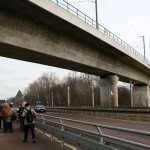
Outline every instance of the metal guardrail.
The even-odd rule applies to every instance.
[[[45,135],[45,133],[49,133],[51,136],[51,141],[53,141],[53,138],[54,134],[61,136],[61,148],[64,148],[64,140],[67,139],[72,142],[76,143],[76,150],[80,150],[80,146],[86,146],[84,147],[89,148],[95,150],[114,150],[116,149],[109,146],[105,145],[101,142],[94,141],[85,137],[81,136],[81,134],[80,133],[76,134],[74,132],[70,132],[65,129],[64,127],[67,127],[67,125],[61,120],[63,119],[59,119],[59,122],[49,121],[51,120],[44,119],[43,115],[42,118],[43,119],[38,118],[36,123],[36,127],[41,130],[43,130],[43,134]],[[61,127],[59,128],[54,126],[54,124],[60,125]],[[50,122],[52,123],[50,126]],[[70,126],[68,126],[68,127],[72,127]],[[46,117],[48,117],[47,115]]]
[[[51,1],[58,5],[59,6],[63,8],[69,12],[73,14],[79,18],[83,20],[87,23],[91,25],[95,28],[98,26],[98,28],[96,28],[107,36],[120,44],[126,48],[126,50],[127,50],[132,53],[137,57],[139,58],[147,64],[147,68],[148,66],[150,69],[150,61],[147,59],[137,51],[128,44],[121,39],[110,31],[103,26],[99,24],[97,25],[96,21],[88,16],[84,13],[82,12],[78,9],[73,6],[64,0],[49,0]]]
[[[97,106],[99,107],[85,106],[78,107],[76,106],[69,106],[71,107],[63,106],[52,106],[54,107],[50,106],[48,106],[45,108],[49,111],[50,110],[57,110],[55,111],[60,110],[58,111],[63,110],[68,111],[72,112],[70,111],[75,111],[75,112],[79,111],[86,112],[84,111],[100,112],[107,112],[111,113],[109,112],[116,113],[122,113],[137,114],[144,114],[144,115],[146,114],[150,115],[150,107],[110,107],[112,108],[108,107],[103,107]]]
[[[84,146],[88,148],[90,148],[94,150],[98,150],[103,149],[103,150],[116,149],[105,144],[104,139],[105,138],[120,142],[125,143],[129,145],[134,145],[134,146],[146,149],[150,149],[150,145],[147,145],[142,143],[138,143],[138,142],[125,139],[109,135],[103,133],[101,129],[103,128],[107,129],[116,130],[124,132],[132,133],[138,135],[142,135],[147,136],[148,139],[150,136],[150,132],[144,131],[136,130],[125,128],[116,127],[112,126],[94,123],[76,120],[65,118],[47,115],[41,114],[39,114],[37,119],[36,120],[36,126],[42,130],[43,130],[43,133],[47,132],[51,134],[51,142],[53,138],[53,134],[57,134],[57,135],[61,136],[61,146],[63,149],[64,143],[64,139],[66,139],[72,141],[76,143],[76,149],[79,150],[80,148],[80,146]],[[82,127],[74,125],[75,124],[87,125],[89,128],[89,129],[85,129]],[[100,139],[98,140],[93,140],[93,138],[91,138],[92,134],[94,138],[96,136]],[[93,127],[97,129],[97,132],[93,131],[95,130],[90,130],[90,126],[91,127]],[[90,137],[89,135],[90,133]]]
[[[68,107],[62,106],[64,107],[60,107],[54,106],[56,107],[46,107],[48,112],[62,113],[77,114],[83,116],[88,116],[97,117],[108,118],[117,119],[137,121],[144,122],[150,122],[150,108],[148,107],[126,107],[122,108],[118,107],[110,107],[112,108],[104,107],[94,107],[90,106],[76,107]]]

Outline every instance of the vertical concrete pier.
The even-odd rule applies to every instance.
[[[115,75],[111,76],[110,76],[106,78],[104,78],[100,80],[100,94],[101,102],[101,106],[110,107],[118,107],[118,86],[117,88],[119,78]]]
[[[134,86],[133,87],[132,92],[133,90],[132,95],[132,100],[133,106],[136,106],[143,107],[141,106],[145,107],[150,106],[150,87],[147,85],[142,86],[138,85],[139,86],[136,85]]]

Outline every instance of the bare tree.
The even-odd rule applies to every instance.
[[[129,87],[127,84],[125,84],[118,87],[118,103],[120,107],[130,107],[131,105],[131,98],[130,93],[131,95]]]
[[[39,85],[37,81],[32,82],[34,83],[29,84],[28,88],[25,89],[24,94],[24,99],[30,103],[30,105],[35,105],[34,102],[35,104],[35,100],[38,90],[37,92]]]
[[[70,90],[69,89],[70,106],[92,106],[92,92],[94,92],[94,98],[95,106],[101,106],[100,99],[100,77],[83,73],[71,72],[64,78],[60,80],[55,74],[56,73],[45,73],[35,81],[32,83],[25,89],[24,94],[24,99],[29,102],[30,102],[31,105],[35,105],[36,103],[40,101],[45,105],[53,106],[52,105],[52,100],[54,106],[67,106],[68,104],[68,86]],[[129,89],[125,86],[121,86],[118,88],[119,98],[119,106],[129,106],[130,102],[130,93]]]
[[[24,93],[25,97],[25,99],[31,103],[31,104],[35,104],[34,105],[38,102],[40,102],[44,104],[45,105],[48,103],[46,102],[50,102],[50,96],[52,89],[56,84],[57,86],[57,83],[59,80],[57,76],[53,73],[46,73],[44,74],[35,81],[28,86],[28,88],[26,88]],[[32,101],[32,103],[30,102],[31,101]]]

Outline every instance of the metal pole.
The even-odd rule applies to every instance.
[[[97,4],[97,0],[95,0],[95,6],[96,18],[96,28],[98,29],[99,28],[98,21],[98,11]]]
[[[91,0],[88,1],[90,1],[94,3],[95,3],[95,11],[96,23],[96,29],[99,29],[98,20],[98,11],[97,4],[97,0],[95,0],[95,2]],[[82,0],[81,2],[83,2]],[[63,1],[64,1],[65,0],[63,0]]]
[[[95,106],[94,101],[94,88],[92,84],[92,107],[94,107]]]
[[[101,106],[101,87],[100,85],[99,92],[99,102]]]
[[[145,57],[145,37],[143,36],[139,36],[142,37],[143,41],[143,45],[144,53],[144,59]]]
[[[111,91],[109,87],[108,89],[108,96],[109,108],[111,108]]]
[[[131,107],[133,107],[133,103],[132,96],[132,80],[130,80],[130,95],[131,103]]]
[[[53,90],[51,93],[52,103],[52,108],[53,106]]]
[[[69,89],[70,90],[68,86],[68,108],[70,105],[70,98],[69,91],[70,93]]]

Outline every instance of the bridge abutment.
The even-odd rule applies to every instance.
[[[132,92],[133,90],[132,97],[132,102],[133,106],[137,106],[141,107],[141,106],[145,107],[150,106],[150,87],[148,85],[140,86],[142,85],[139,86],[135,85],[137,86],[133,86]]]
[[[101,102],[101,106],[108,107],[108,106],[111,107],[118,107],[118,89],[117,87],[119,78],[115,75],[111,76],[110,76],[106,78],[102,78],[100,81],[100,94]]]

